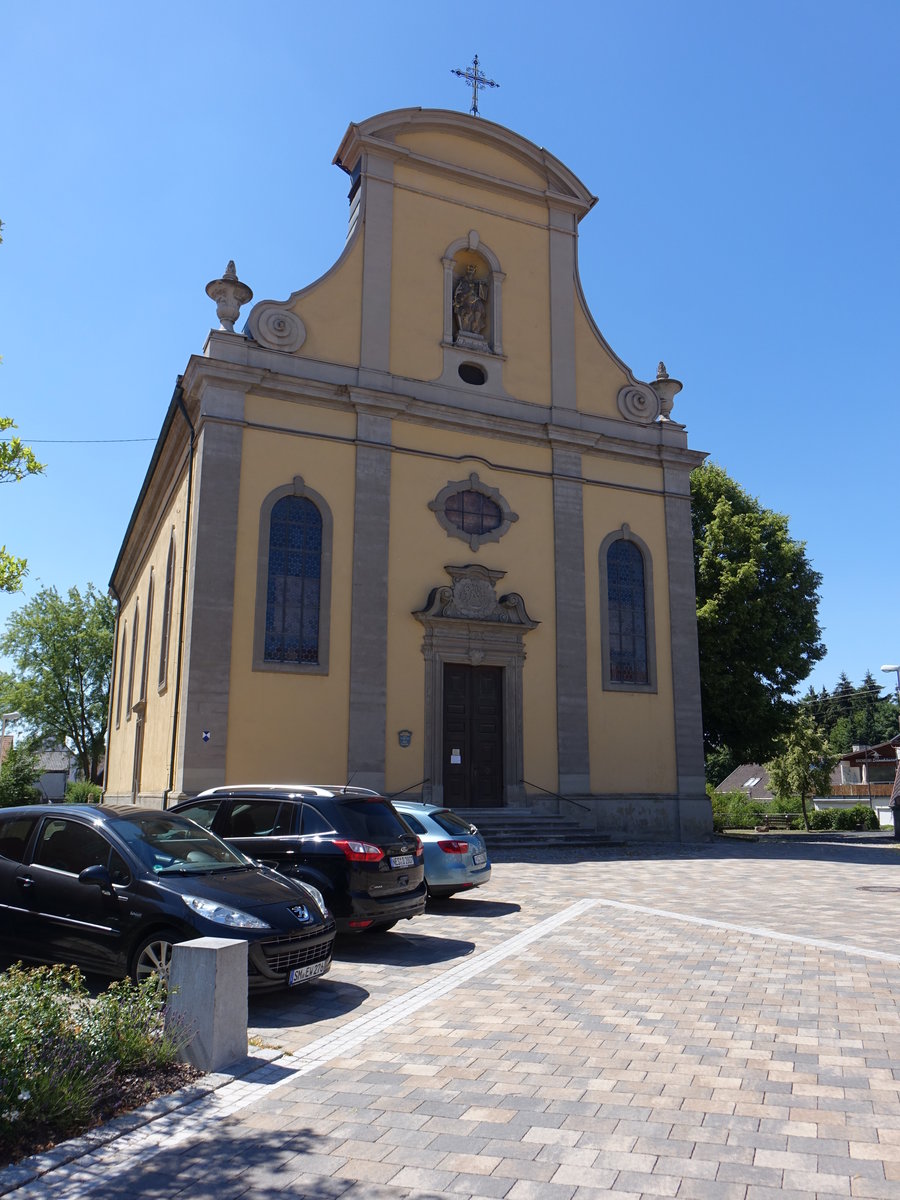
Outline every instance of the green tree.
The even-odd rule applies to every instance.
[[[14,683],[6,695],[38,737],[73,745],[84,779],[97,783],[105,743],[113,638],[114,618],[112,601],[89,584],[83,595],[77,587],[70,588],[65,598],[54,588],[46,588],[8,618],[5,632],[0,639],[0,651],[9,656],[13,664]]]
[[[35,784],[40,775],[40,770],[37,757],[27,746],[20,744],[9,747],[0,766],[0,808],[26,804],[38,798],[40,794]]]
[[[850,752],[853,745],[876,745],[889,740],[896,734],[898,721],[897,706],[892,696],[881,696],[881,686],[871,672],[867,671],[860,686],[854,686],[845,673],[841,673],[836,686],[830,694],[824,691],[817,696],[811,689],[803,699],[803,707],[827,736],[833,751],[839,755]]]
[[[825,653],[818,621],[820,574],[811,567],[804,544],[790,537],[787,517],[762,506],[713,462],[692,471],[691,490],[701,687],[706,755],[727,748],[735,761],[762,761],[771,755],[777,737],[790,727],[794,712],[791,694]]]
[[[766,765],[773,793],[777,799],[782,801],[799,798],[806,830],[811,829],[806,801],[814,795],[827,796],[831,791],[831,774],[838,757],[832,750],[826,737],[809,714],[801,712],[796,715],[791,728],[781,737],[777,756]]]
[[[30,475],[42,473],[45,466],[39,462],[29,447],[24,445],[18,437],[12,437],[0,437],[0,483],[11,482],[19,482]],[[13,592],[18,591],[27,568],[26,559],[13,556],[4,545],[0,547],[0,592]],[[16,427],[12,418],[0,416],[0,435]],[[0,221],[0,243],[2,243],[2,231],[3,225]]]

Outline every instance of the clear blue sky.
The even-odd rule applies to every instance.
[[[674,407],[695,448],[705,450],[766,505],[784,513],[823,578],[820,616],[829,653],[810,681],[830,689],[843,669],[855,683],[885,662],[900,662],[898,618],[896,385],[900,302],[897,64],[900,53],[900,4],[895,0],[762,0],[742,5],[705,0],[593,0],[554,7],[532,1],[454,6],[417,3],[184,2],[145,4],[0,2],[0,100],[4,116],[0,176],[0,214],[6,225],[0,256],[0,405],[47,464],[47,474],[0,493],[0,541],[30,560],[25,596],[0,597],[0,622],[42,585],[106,585],[175,382],[215,320],[204,287],[232,258],[257,299],[282,298],[315,279],[339,255],[347,229],[346,178],[330,161],[349,122],[405,105],[466,110],[471,97],[450,69],[470,64],[474,52],[501,88],[482,93],[482,113],[554,152],[600,199],[581,226],[580,275],[595,318],[611,345],[641,379],[653,377],[660,357],[685,386]]]

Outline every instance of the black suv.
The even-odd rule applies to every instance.
[[[322,893],[341,933],[390,928],[399,920],[422,914],[426,899],[423,846],[385,797],[362,788],[301,785],[243,785],[212,788],[173,809],[213,832],[244,853],[286,875],[314,884]]]

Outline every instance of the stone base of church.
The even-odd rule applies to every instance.
[[[557,797],[528,794],[526,806],[536,812],[558,814],[592,832],[608,835],[615,839],[652,842],[692,842],[707,841],[712,837],[713,827],[711,803],[705,794],[682,796],[674,794],[600,794],[583,793]]]

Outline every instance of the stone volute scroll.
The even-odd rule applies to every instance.
[[[251,312],[247,324],[247,331],[255,341],[266,348],[291,353],[300,349],[306,340],[307,333],[304,323],[298,314],[293,310],[292,301],[264,301],[256,305]]]
[[[626,420],[642,424],[650,424],[658,418],[661,412],[661,402],[655,391],[649,385],[635,381],[626,385],[619,390],[617,397],[618,409]]]
[[[220,321],[220,330],[234,333],[234,324],[239,315],[241,307],[253,298],[252,290],[237,278],[234,260],[230,260],[222,277],[207,283],[205,290],[207,294],[216,304],[216,314]]]

